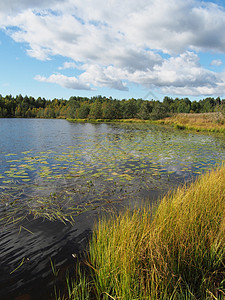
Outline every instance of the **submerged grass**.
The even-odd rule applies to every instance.
[[[186,299],[225,299],[225,171],[225,165],[202,176],[189,186],[180,187],[175,191],[165,196],[154,211],[150,208],[137,209],[120,213],[119,216],[113,216],[107,219],[102,219],[95,227],[88,251],[87,264],[89,269],[87,277],[80,275],[79,286],[74,283],[70,286],[69,299],[77,299],[78,290],[86,291],[90,290],[88,294],[83,295],[81,299]]]

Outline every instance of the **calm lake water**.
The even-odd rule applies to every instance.
[[[13,299],[17,296],[26,294],[32,295],[32,299],[40,299],[46,296],[46,290],[50,291],[54,284],[51,267],[50,260],[54,261],[58,269],[63,270],[70,266],[75,262],[72,254],[77,254],[84,249],[94,221],[99,215],[115,208],[147,202],[155,201],[157,197],[180,183],[191,181],[196,176],[222,163],[225,158],[225,141],[223,137],[204,134],[195,134],[152,125],[138,124],[106,124],[72,123],[63,120],[17,119],[0,119],[0,252],[0,299]]]

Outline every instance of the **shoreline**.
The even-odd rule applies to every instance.
[[[180,130],[187,130],[199,132],[209,132],[225,134],[225,117],[223,113],[183,113],[175,114],[169,117],[157,120],[153,120],[131,119],[87,119],[89,118],[83,119],[71,119],[67,118],[66,120],[70,122],[91,123],[139,123],[150,124],[170,126],[171,127]]]

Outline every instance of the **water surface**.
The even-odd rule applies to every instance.
[[[223,137],[204,134],[195,134],[152,125],[140,124],[106,124],[72,123],[62,120],[18,119],[0,119],[0,230],[0,298],[5,299],[13,299],[14,295],[33,294],[33,299],[42,297],[40,293],[52,285],[51,274],[50,258],[56,262],[57,267],[62,269],[72,264],[74,259],[72,254],[80,252],[86,244],[93,222],[100,212],[109,210],[113,207],[124,206],[145,201],[152,201],[159,195],[185,181],[190,181],[196,176],[222,163],[225,157],[225,145]],[[40,292],[39,283],[44,288]]]

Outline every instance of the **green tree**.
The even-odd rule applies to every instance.
[[[215,105],[216,107],[216,102],[214,98],[208,97],[209,98],[205,98],[202,102],[201,100],[201,112],[213,112],[214,110]]]
[[[99,100],[95,100],[97,101],[94,101],[91,105],[89,116],[89,118],[94,119],[102,119],[103,115],[102,117],[102,105],[100,101]]]
[[[79,97],[73,97],[75,96],[71,97],[70,98],[68,102],[68,104],[70,108],[68,112],[69,114],[69,118],[76,118],[78,117],[78,113],[80,106],[80,101]]]
[[[136,100],[133,98],[123,102],[122,108],[123,118],[126,119],[133,118],[137,117],[137,106],[136,101],[138,100]]]
[[[191,112],[198,113],[199,113],[200,107],[199,103],[195,100],[191,103]]]
[[[152,107],[150,102],[148,101],[143,101],[139,110],[138,114],[138,118],[145,120],[149,119],[150,117],[150,115],[152,111]]]
[[[173,114],[174,110],[174,102],[173,98],[172,98],[165,96],[163,100],[163,103],[165,108],[167,112],[172,112]]]
[[[90,110],[90,107],[88,102],[85,102],[81,103],[81,104],[78,110],[78,118],[83,119],[84,119],[88,118]]]
[[[177,112],[180,113],[189,113],[191,108],[191,101],[187,98],[182,99],[180,100],[177,108]]]
[[[158,101],[154,101],[154,105],[152,111],[150,115],[150,119],[155,120],[162,119],[166,117],[167,115],[168,117],[168,113],[164,104]]]

